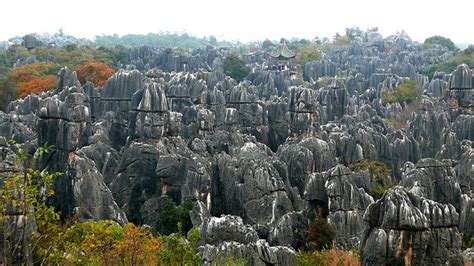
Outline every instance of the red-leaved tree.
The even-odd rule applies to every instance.
[[[105,64],[96,62],[86,62],[86,63],[79,65],[75,70],[78,76],[79,81],[83,84],[87,81],[91,82],[97,87],[103,86],[109,77],[113,75],[114,71],[112,68]]]
[[[32,78],[29,81],[20,83],[17,88],[18,96],[20,97],[24,97],[30,94],[34,94],[38,95],[42,93],[43,92],[55,89],[56,85],[56,80],[55,76],[49,75],[50,76],[40,77],[36,77]]]

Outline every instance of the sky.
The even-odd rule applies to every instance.
[[[294,37],[311,39],[317,36],[332,38],[337,32],[344,34],[345,28],[357,26],[362,29],[377,27],[385,37],[405,29],[413,40],[423,42],[428,36],[441,35],[449,38],[456,43],[474,43],[474,29],[472,20],[474,7],[474,0],[445,1],[393,0],[355,0],[351,1],[331,0],[320,1],[314,0],[276,0],[270,1],[248,0],[169,0],[165,1],[149,0],[114,1],[110,0],[82,0],[76,1],[54,0],[0,0],[0,40],[35,32],[52,34],[62,28],[65,34],[92,39],[95,35],[110,34],[145,34],[151,32],[156,33],[164,31],[173,32],[185,32],[199,37],[213,35],[219,40],[239,40],[243,42],[268,39],[275,40]]]

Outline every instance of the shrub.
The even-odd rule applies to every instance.
[[[385,163],[377,161],[362,160],[356,163],[350,164],[349,167],[352,171],[365,170],[369,170],[371,178],[371,187],[367,193],[375,198],[373,199],[380,199],[384,193],[390,188],[397,184],[393,181],[392,181],[390,176],[391,172]]]
[[[247,261],[244,259],[237,259],[231,256],[227,256],[225,257],[221,256],[216,258],[209,264],[212,266],[219,266],[223,265],[230,266],[242,266],[249,265],[248,261]]]
[[[313,266],[326,265],[324,266],[332,265],[336,266],[343,265],[349,265],[351,266],[360,265],[359,255],[353,251],[348,251],[338,250],[333,248],[333,249],[321,251],[305,252],[301,251],[297,253],[296,260],[296,265],[303,266]]]
[[[201,259],[196,253],[196,248],[198,247],[199,237],[199,231],[196,227],[191,230],[189,234],[189,240],[183,237],[182,234],[173,234],[166,236],[162,236],[161,239],[163,247],[158,253],[159,263],[161,265],[197,265],[201,264]]]
[[[98,222],[90,221],[74,224],[66,230],[64,241],[68,244],[65,251],[68,255],[64,257],[64,262],[75,264],[125,265],[149,265],[158,263],[158,253],[161,249],[161,241],[145,229],[130,223],[122,226],[112,221],[103,220]]]
[[[318,217],[310,224],[307,237],[308,243],[308,250],[319,250],[326,249],[331,247],[336,235],[336,230],[333,225],[328,224],[324,218]]]
[[[238,81],[242,81],[245,77],[247,77],[250,72],[250,68],[246,65],[244,61],[240,59],[237,55],[233,54],[230,54],[224,61],[223,68],[225,74],[233,78]]]
[[[417,85],[415,81],[409,80],[399,85],[393,90],[386,90],[382,92],[382,99],[384,103],[396,103],[394,102],[404,103],[402,102],[410,103],[414,101],[420,97],[421,93],[421,88]]]

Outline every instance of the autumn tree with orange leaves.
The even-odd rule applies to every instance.
[[[113,75],[114,71],[112,68],[105,64],[96,62],[86,62],[86,63],[79,65],[75,70],[78,76],[79,81],[83,84],[87,81],[93,82],[94,86],[99,87],[103,86],[109,77]]]
[[[43,92],[50,91],[48,90],[53,90],[56,86],[56,78],[51,75],[47,75],[49,76],[41,77],[35,77],[30,80],[26,82],[20,83],[17,88],[18,95],[20,98],[25,97],[30,94],[34,94],[39,95]]]
[[[30,94],[35,94],[39,95],[43,92],[51,90],[56,87],[56,79],[53,73],[57,71],[56,67],[52,63],[44,62],[39,62],[41,63],[28,64],[20,67],[14,68],[9,73],[7,78],[10,83],[16,88],[17,93],[19,97],[24,97]]]

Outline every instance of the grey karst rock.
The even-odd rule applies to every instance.
[[[411,133],[416,141],[419,143],[420,147],[421,157],[434,157],[439,150],[441,149],[443,136],[443,132],[448,125],[449,121],[448,114],[435,109],[425,109],[413,114],[413,118],[408,121],[407,128]],[[425,103],[430,100],[425,99]]]
[[[87,140],[88,130],[88,126],[90,122],[90,116],[88,99],[82,90],[75,87],[64,89],[60,94],[45,99],[40,102],[40,108],[38,112],[39,119],[38,122],[38,141],[40,146],[46,143],[55,145],[56,148],[66,151],[72,151],[84,145]]]
[[[162,195],[167,195],[177,203],[187,198],[197,199],[208,203],[208,195],[210,191],[211,179],[209,172],[211,166],[206,159],[192,152],[187,146],[185,140],[179,137],[170,137],[164,138],[156,144],[160,156],[157,161],[155,171],[156,177],[159,181],[157,189]]]
[[[270,231],[268,239],[269,244],[273,246],[283,246],[292,247],[296,249],[301,248],[304,244],[305,235],[307,231],[308,225],[308,219],[300,212],[289,212],[281,217],[280,219]]]
[[[230,256],[234,258],[243,260],[250,265],[262,266],[269,265],[294,265],[296,262],[296,252],[291,248],[279,246],[269,246],[268,243],[263,240],[258,240],[257,242],[248,244],[242,244],[234,241],[221,243],[218,245],[206,245],[200,248],[203,258],[205,266],[214,261],[219,262],[218,258],[224,258]]]
[[[280,98],[276,98],[266,103],[268,121],[268,125],[269,129],[267,138],[268,142],[268,146],[274,151],[277,151],[279,146],[283,144],[288,136],[289,132],[289,128],[287,120],[287,103],[284,99]]]
[[[445,90],[447,86],[447,82],[441,79],[436,78],[431,80],[424,89],[428,92],[431,97],[439,97],[443,96]]]
[[[409,161],[412,162],[417,162],[420,158],[420,153],[419,146],[417,142],[410,133],[409,135],[404,131],[396,130],[396,131],[389,133],[387,137],[390,146],[391,154],[392,171],[396,179],[399,180],[401,179],[401,169],[405,162]]]
[[[452,124],[452,129],[456,134],[457,138],[460,140],[467,139],[473,141],[474,141],[474,116],[472,115],[466,114],[462,114],[458,116],[455,119]]]
[[[222,72],[224,71],[215,71],[215,70],[211,72],[205,71],[200,71],[196,73],[196,76],[200,79],[204,80],[206,82],[208,89],[212,89],[220,82],[224,82],[224,81],[228,82],[231,78],[227,76]]]
[[[223,154],[217,155],[215,169],[212,177],[211,210],[212,215],[229,214],[241,216],[246,224],[256,225],[260,235],[266,235],[268,232],[268,226],[278,221],[281,216],[293,210],[293,205],[288,194],[289,190],[274,165],[275,159],[270,158],[271,150],[266,151],[260,146],[252,142],[247,142],[239,149],[234,149],[233,155]]]
[[[81,87],[81,85],[78,80],[76,72],[69,69],[70,68],[64,67],[59,72],[57,76],[58,76],[58,90],[61,91],[66,87]]]
[[[386,134],[387,128],[382,119],[374,114],[370,114],[365,111],[360,111],[357,117],[345,115],[338,123],[329,123],[321,127],[323,131],[323,139],[329,143],[333,142],[336,148],[336,154],[342,164],[350,164],[365,159],[376,161],[390,161],[391,157],[391,152],[389,143]]]
[[[193,104],[190,97],[188,89],[185,84],[175,84],[171,85],[168,85],[168,87],[166,91],[166,95],[168,100],[168,103],[170,110],[178,112],[183,112],[184,108],[192,106]]]
[[[188,73],[184,73],[182,74],[178,74],[172,78],[168,84],[170,86],[170,90],[173,85],[178,84],[185,85],[186,88],[188,92],[192,102],[195,103],[200,101],[200,98],[203,91],[207,90],[207,85],[205,81],[201,79],[198,79],[194,74]],[[178,95],[188,95],[186,94],[175,94]]]
[[[82,87],[82,89],[88,97],[89,98],[90,110],[91,118],[94,122],[95,121],[99,118],[100,118],[100,108],[101,94],[99,90],[94,87],[93,83],[92,83],[88,81]]]
[[[215,119],[215,123],[216,127],[222,126],[224,124],[225,114],[225,100],[223,92],[214,87],[212,90],[210,89],[203,91],[201,95],[201,103],[209,110],[214,113]]]
[[[404,173],[400,182],[400,184],[409,190],[416,188],[417,193],[414,193],[418,196],[433,200],[437,202],[446,204],[448,203],[454,206],[459,210],[461,202],[461,191],[458,179],[454,170],[451,166],[449,160],[445,161],[439,161],[430,158],[426,158],[418,161],[416,168]]]
[[[342,117],[343,115],[347,113],[346,109],[348,104],[349,95],[342,81],[337,79],[333,79],[329,84],[328,88],[325,88],[319,91],[317,98],[321,106],[321,112],[326,113],[323,115],[324,119],[322,122],[324,123],[335,120]]]
[[[102,176],[104,181],[107,185],[115,179],[116,175],[115,170],[119,164],[120,158],[119,153],[108,144],[104,142],[99,141],[99,142],[91,144],[80,149],[78,152],[83,157],[89,158],[94,161],[97,170]]]
[[[17,159],[17,155],[11,147],[6,138],[2,136],[0,136],[0,155],[1,153],[0,160],[0,173],[2,176],[10,174],[14,171],[16,166],[15,164]]]
[[[116,202],[121,209],[126,213],[129,220],[137,223],[141,221],[141,209],[143,204],[147,199],[160,196],[161,191],[158,188],[160,181],[157,177],[155,171],[159,155],[159,151],[153,143],[144,143],[132,141],[125,146],[118,166],[116,169],[116,177],[109,185]]]
[[[460,64],[452,73],[449,82],[449,89],[469,89],[473,88],[472,79],[473,73],[469,66],[465,64]]]
[[[72,198],[71,199],[75,206],[73,210],[73,215],[81,220],[91,219],[98,220],[107,219],[116,221],[122,224],[127,223],[127,217],[118,206],[115,202],[111,192],[105,184],[102,176],[95,166],[95,163],[90,159],[81,156],[81,149],[76,153],[69,153],[68,164],[65,176],[71,178]]]
[[[316,100],[316,94],[315,90],[307,88],[299,87],[291,87],[288,91],[288,121],[290,125],[290,133],[297,134],[310,133],[314,131],[318,121],[319,121],[318,104]]]
[[[11,112],[7,114],[0,112],[0,136],[1,136],[9,140],[12,139],[19,143],[31,142],[35,140],[37,136],[36,129],[36,125],[38,118],[37,116],[31,113],[27,115],[19,115],[15,112]]]
[[[183,116],[181,113],[177,112],[169,112],[169,117],[167,123],[167,128],[166,135],[169,136],[178,136],[181,132],[182,122]]]
[[[114,201],[112,194],[104,182],[104,177],[98,169],[94,161],[86,157],[88,153],[98,161],[97,154],[81,151],[81,148],[88,145],[89,137],[93,133],[90,122],[89,99],[82,89],[75,87],[65,87],[59,93],[41,100],[38,115],[38,142],[40,146],[46,143],[54,145],[56,152],[49,155],[49,163],[46,169],[51,172],[59,171],[65,174],[54,180],[56,192],[52,203],[60,210],[64,218],[74,215],[80,219],[110,219],[122,223],[127,223],[127,218]]]
[[[147,219],[154,222],[157,209],[153,207],[153,210],[143,206],[147,201],[150,206],[161,206],[154,200],[148,202],[148,200],[165,196],[172,200],[179,205],[184,199],[189,198],[207,201],[210,187],[209,165],[197,154],[192,153],[187,147],[185,141],[179,137],[165,137],[159,140],[150,140],[146,143],[140,142],[132,142],[125,147],[120,164],[117,169],[117,177],[110,185],[112,191],[117,202],[128,214],[130,220],[140,223]],[[157,223],[149,225],[153,226]]]
[[[328,222],[336,227],[336,245],[345,249],[349,249],[359,246],[360,237],[366,227],[363,217],[364,212],[369,205],[374,202],[372,197],[365,192],[364,188],[359,188],[355,182],[357,176],[352,173],[350,169],[342,165],[338,165],[325,172],[321,173],[315,173],[311,175],[306,185],[303,198],[310,202],[310,208],[313,208],[314,215],[320,215],[327,216]]]
[[[473,172],[474,152],[474,148],[472,148],[472,144],[468,141],[463,141],[461,144],[461,156],[459,161],[455,168],[457,176],[459,181],[460,187],[462,192],[466,194],[473,190],[474,186],[474,177]]]
[[[448,82],[448,85],[450,93],[451,101],[456,103],[454,107],[460,108],[467,111],[472,113],[474,106],[474,94],[473,73],[471,69],[465,64],[460,64],[452,73]]]
[[[362,236],[361,251],[362,265],[381,265],[402,263],[439,265],[447,262],[454,265],[462,265],[461,240],[461,235],[458,230],[459,215],[453,205],[437,203],[414,194],[399,186],[387,191],[381,199],[369,206],[364,215],[364,219],[369,225]]]
[[[465,194],[464,193],[461,197],[461,206],[460,210],[459,229],[462,234],[463,234],[463,238],[465,242],[469,241],[474,235],[474,199]]]
[[[268,99],[273,95],[278,95],[278,91],[276,86],[275,85],[275,73],[270,71],[257,71],[255,72],[250,74],[248,78],[252,83],[253,84],[257,87],[258,91],[257,93],[260,99]]]
[[[192,139],[199,136],[204,136],[211,133],[215,128],[215,117],[214,113],[200,105],[196,105],[194,106],[185,108],[183,116],[183,136],[188,139]]]
[[[23,98],[13,101],[8,105],[6,111],[7,113],[14,112],[19,115],[27,115],[33,112],[35,115],[39,108],[40,101],[40,97],[35,95],[31,94]]]
[[[120,70],[111,77],[106,82],[101,91],[101,95],[100,112],[101,116],[105,116],[107,112],[114,112],[117,120],[119,121],[124,120],[128,120],[129,112],[131,108],[132,97],[134,93],[144,88],[143,74],[136,70],[128,71],[124,70]]]
[[[259,142],[266,143],[266,138],[268,130],[268,126],[265,104],[257,99],[258,97],[256,93],[257,89],[254,85],[251,85],[249,81],[244,81],[233,87],[229,90],[225,91],[226,104],[228,108],[235,108],[238,112],[238,123],[242,132],[255,136]]]
[[[164,136],[169,122],[170,116],[164,91],[160,83],[147,83],[144,88],[135,92],[132,97],[131,106],[131,110],[129,116],[129,132],[130,137],[147,139],[151,138],[158,139]]]
[[[325,141],[314,137],[287,139],[287,142],[281,146],[278,151],[279,159],[287,164],[290,175],[290,185],[298,187],[300,194],[303,192],[304,186],[308,175],[313,172],[318,171],[323,171],[327,170],[336,164],[335,157],[335,150],[333,146]]]
[[[204,202],[198,200],[193,203],[193,208],[190,213],[190,218],[193,225],[194,226],[198,226],[198,227],[211,217],[211,216],[210,212],[208,208],[204,203]]]
[[[306,63],[304,67],[303,74],[305,80],[316,81],[320,78],[325,76],[329,76],[333,77],[336,75],[337,65],[329,60],[327,59],[323,59],[318,61],[313,61]]]
[[[166,206],[170,199],[166,196],[162,196],[160,197],[154,197],[146,199],[146,200],[143,204],[140,210],[141,218],[141,223],[149,226],[152,228],[157,229],[160,219],[160,209],[164,208]]]
[[[229,241],[235,241],[239,243],[246,244],[258,241],[258,236],[256,231],[249,225],[245,225],[240,217],[236,216],[227,215],[223,215],[219,217],[210,217],[207,219],[205,219],[199,227],[200,237],[200,242],[202,245],[207,244],[215,245],[219,243]]]

